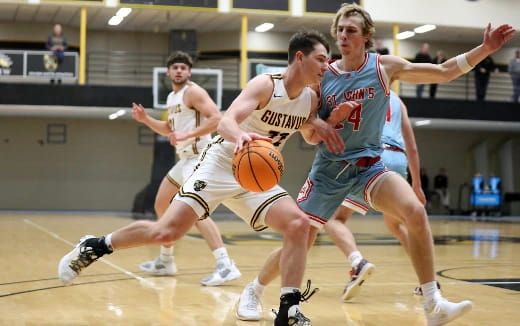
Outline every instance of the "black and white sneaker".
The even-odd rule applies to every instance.
[[[80,274],[80,272],[105,254],[110,254],[113,250],[105,245],[105,237],[97,238],[91,235],[86,235],[80,239],[79,243],[74,248],[74,249],[67,254],[60,260],[58,268],[58,274],[61,281],[67,285],[71,284],[76,277]]]
[[[300,309],[299,303],[307,300],[319,290],[318,288],[313,289],[311,293],[310,288],[311,282],[309,279],[307,282],[307,288],[302,295],[299,290],[294,290],[294,292],[285,294],[280,297],[280,306],[277,313],[273,308],[273,312],[276,316],[274,322],[274,326],[312,326],[310,319],[304,316]]]

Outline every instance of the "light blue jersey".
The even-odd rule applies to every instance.
[[[325,73],[321,85],[321,107],[319,111],[320,117],[325,121],[336,106],[345,101],[358,101],[361,105],[354,110],[347,119],[338,124],[337,128],[345,143],[346,149],[342,154],[337,155],[329,152],[324,144],[320,144],[318,154],[329,160],[339,161],[346,160],[353,163],[361,157],[377,157],[382,153],[381,136],[390,94],[383,80],[383,74],[379,62],[379,55],[375,53],[366,53],[364,62],[357,70],[346,72],[339,70],[337,61],[329,63],[329,68]]]
[[[391,90],[390,104],[387,110],[384,127],[382,132],[381,143],[397,147],[405,151],[405,145],[404,140],[402,134],[402,120],[401,103],[398,96]]]
[[[309,217],[313,226],[320,227],[330,219],[337,208],[343,202],[347,203],[349,207],[363,214],[367,212],[372,205],[371,194],[374,187],[380,180],[395,172],[387,170],[380,157],[383,150],[381,142],[381,136],[389,102],[390,93],[384,82],[384,75],[379,63],[379,54],[367,53],[363,64],[356,71],[344,72],[340,71],[336,62],[329,63],[329,70],[325,72],[321,85],[321,107],[319,111],[320,117],[326,120],[334,108],[339,104],[345,101],[358,101],[361,105],[352,111],[350,116],[339,124],[336,128],[345,142],[346,150],[338,155],[329,152],[323,144],[320,145],[307,180],[298,195],[297,202],[299,206]]]

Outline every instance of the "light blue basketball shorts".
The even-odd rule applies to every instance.
[[[320,228],[331,218],[338,207],[345,201],[348,203],[348,207],[365,215],[371,205],[371,201],[370,194],[376,184],[384,178],[394,172],[389,171],[385,166],[381,160],[368,167],[361,167],[345,161],[332,161],[324,160],[320,157],[316,157],[309,175],[298,196],[297,201],[299,206],[309,217],[313,226]]]

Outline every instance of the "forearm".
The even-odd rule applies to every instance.
[[[228,141],[235,143],[236,141],[239,137],[244,131],[240,128],[236,120],[228,116],[224,115],[224,116],[220,121],[218,124],[217,129],[218,134]]]
[[[419,154],[416,147],[413,147],[409,149],[407,147],[408,168],[409,168],[412,181],[412,186],[415,187],[421,187],[420,171],[420,163]]]
[[[188,136],[189,138],[193,138],[213,133],[216,130],[220,120],[220,119],[219,115],[218,117],[206,119],[201,125],[195,128],[188,132]]]
[[[167,122],[155,119],[149,116],[148,116],[141,122],[144,124],[154,131],[155,132],[161,135],[165,136],[169,135],[172,131]]]

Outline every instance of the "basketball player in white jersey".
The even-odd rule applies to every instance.
[[[334,130],[316,116],[318,101],[316,94],[307,85],[318,83],[327,68],[328,52],[329,48],[325,38],[317,32],[301,32],[294,35],[289,42],[289,66],[283,74],[276,76],[266,74],[255,77],[248,83],[223,116],[217,130],[219,134],[200,157],[196,170],[185,182],[164,214],[158,221],[137,221],[103,237],[85,236],[75,248],[61,259],[58,270],[60,279],[69,285],[79,273],[100,257],[116,250],[144,245],[173,243],[185,235],[197,220],[206,218],[221,202],[251,226],[253,230],[259,231],[269,227],[282,234],[284,238],[280,261],[281,287],[280,308],[274,323],[275,326],[288,326],[292,325],[311,326],[310,320],[304,316],[299,307],[300,301],[308,299],[314,292],[306,291],[302,293],[300,288],[305,270],[310,223],[307,215],[303,213],[285,190],[278,185],[262,193],[250,192],[241,187],[234,178],[232,170],[232,155],[242,148],[244,144],[254,139],[268,140],[281,149],[290,135],[300,130],[306,140],[316,134],[322,138],[331,152],[339,153],[344,150],[344,145]]]
[[[199,156],[211,140],[211,133],[215,131],[221,116],[217,106],[204,89],[190,80],[192,64],[192,58],[186,53],[178,51],[167,59],[167,76],[171,79],[172,91],[167,98],[167,121],[156,120],[147,114],[143,106],[133,103],[132,115],[135,120],[146,125],[159,134],[169,137],[171,143],[176,149],[176,153],[180,160],[175,164],[163,179],[158,191],[155,202],[156,213],[159,218],[163,215],[179,188],[193,171]],[[201,280],[201,284],[208,286],[217,286],[240,277],[241,273],[230,258],[224,246],[220,232],[214,221],[209,217],[195,224],[211,249],[216,260],[216,267],[214,273]],[[140,265],[141,270],[149,273],[163,275],[173,275],[178,271],[174,259],[174,249],[173,244],[163,244],[160,249],[160,254],[155,260],[145,262]]]

